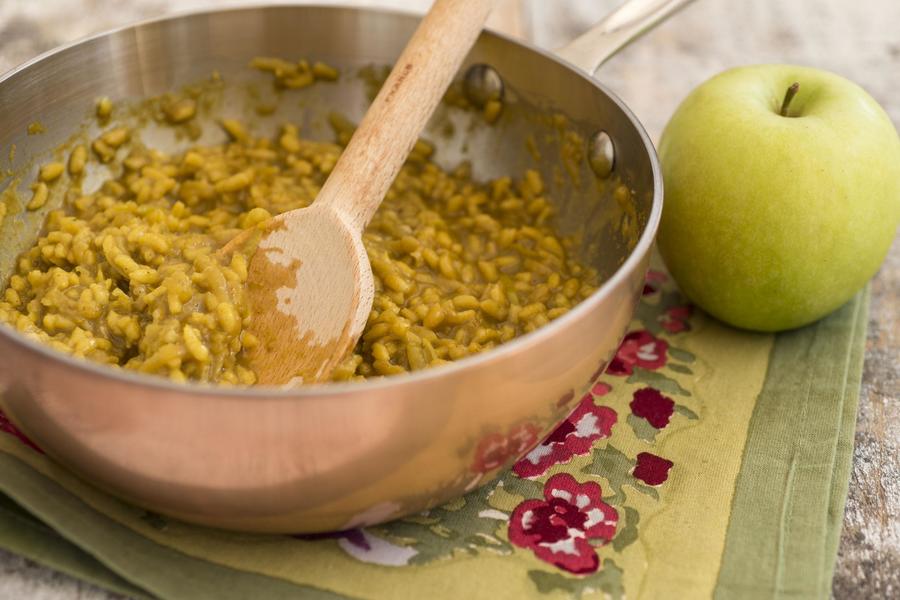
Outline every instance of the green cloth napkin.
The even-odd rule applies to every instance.
[[[869,298],[867,289],[831,316],[808,328],[776,335],[754,334],[727,328],[688,306],[661,270],[651,270],[632,327],[609,368],[555,432],[524,457],[508,456],[511,468],[490,484],[442,507],[381,526],[317,537],[237,534],[193,526],[153,514],[109,496],[50,461],[5,419],[1,421],[0,463],[0,546],[114,591],[137,598],[623,598],[828,598],[850,472]]]

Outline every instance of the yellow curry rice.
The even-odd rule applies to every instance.
[[[221,122],[231,141],[215,146],[195,146],[176,156],[142,147],[127,128],[113,127],[86,146],[75,146],[66,162],[52,162],[41,168],[28,209],[39,209],[54,191],[64,194],[63,208],[50,212],[37,243],[20,257],[0,300],[0,318],[32,338],[83,358],[176,379],[250,385],[256,381],[243,352],[259,343],[247,329],[251,310],[246,301],[247,260],[238,254],[225,261],[214,252],[241,231],[275,214],[310,204],[339,157],[340,145],[301,139],[296,126],[286,123],[273,139],[252,136],[239,121]],[[429,159],[433,148],[420,141],[364,235],[376,282],[374,305],[362,337],[353,353],[333,375],[339,381],[422,369],[495,347],[562,315],[596,288],[597,274],[573,257],[573,242],[554,229],[554,211],[537,171],[527,171],[517,181],[505,176],[483,184],[473,181],[467,165],[446,172]],[[93,160],[112,165],[115,171],[95,193],[82,193],[80,183],[87,162]],[[168,119],[176,123],[193,117],[193,105],[174,104]],[[337,119],[341,141],[350,137],[345,123]]]

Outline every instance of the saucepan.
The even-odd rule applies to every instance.
[[[177,383],[76,360],[0,326],[0,383],[3,410],[55,460],[101,488],[146,508],[191,522],[238,530],[278,532],[316,532],[377,523],[435,506],[487,482],[538,443],[574,407],[614,355],[639,297],[662,207],[661,177],[652,143],[629,108],[591,75],[607,57],[680,7],[688,0],[632,0],[555,55],[497,33],[483,32],[457,77],[475,105],[482,97],[502,98],[503,114],[490,126],[478,111],[443,105],[424,136],[436,142],[436,160],[447,168],[469,160],[475,177],[483,179],[538,169],[559,212],[560,229],[581,239],[580,252],[605,278],[598,290],[568,313],[541,328],[490,351],[442,367],[358,383],[314,385],[294,390],[216,387]],[[89,116],[98,96],[134,103],[219,74],[228,94],[220,112],[239,115],[249,106],[240,98],[266,92],[264,75],[247,68],[253,56],[321,59],[345,74],[336,83],[279,95],[274,116],[255,115],[261,129],[289,119],[303,122],[304,136],[333,138],[324,123],[332,110],[357,120],[365,110],[371,78],[353,75],[394,61],[417,24],[416,16],[360,8],[280,5],[200,12],[138,23],[52,51],[0,77],[0,148],[17,147],[9,169],[24,176],[5,180],[25,188],[38,163],[81,127],[95,134],[98,126]],[[33,242],[42,225],[25,213],[7,216],[0,231],[0,273],[4,281],[16,256]],[[29,124],[39,123],[45,133],[29,136]],[[159,135],[160,145],[183,143]]]

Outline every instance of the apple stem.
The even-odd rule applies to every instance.
[[[783,102],[780,111],[780,115],[787,117],[788,108],[791,102],[797,93],[800,86],[799,82],[795,82],[789,86],[785,94]]]

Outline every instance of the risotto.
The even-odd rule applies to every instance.
[[[276,214],[312,203],[353,131],[350,123],[334,116],[337,144],[304,139],[295,124],[284,123],[275,137],[257,137],[236,119],[219,121],[229,140],[219,145],[195,144],[178,154],[166,154],[142,145],[138,131],[111,125],[91,143],[72,147],[65,162],[50,162],[41,167],[25,209],[40,210],[54,191],[64,196],[62,208],[48,212],[43,230],[33,247],[20,256],[0,300],[0,319],[32,338],[82,358],[175,379],[251,386],[257,380],[245,354],[260,343],[250,331],[252,309],[246,297],[247,259],[238,252],[225,259],[216,253],[229,239]],[[536,170],[483,182],[473,181],[468,164],[447,172],[431,161],[432,146],[420,140],[363,236],[377,286],[373,308],[359,343],[333,375],[334,380],[360,379],[418,370],[482,352],[535,329],[565,313],[597,288],[597,273],[574,257],[575,242],[556,231],[553,207]],[[303,87],[318,79],[332,80],[338,73],[326,65],[261,59],[254,66],[272,71],[284,87]],[[195,100],[185,96],[165,103],[164,118],[174,126],[192,121],[198,111]],[[82,193],[82,179],[90,160],[110,165],[110,173],[96,192]],[[105,98],[97,106],[98,119],[106,123],[112,108]]]

